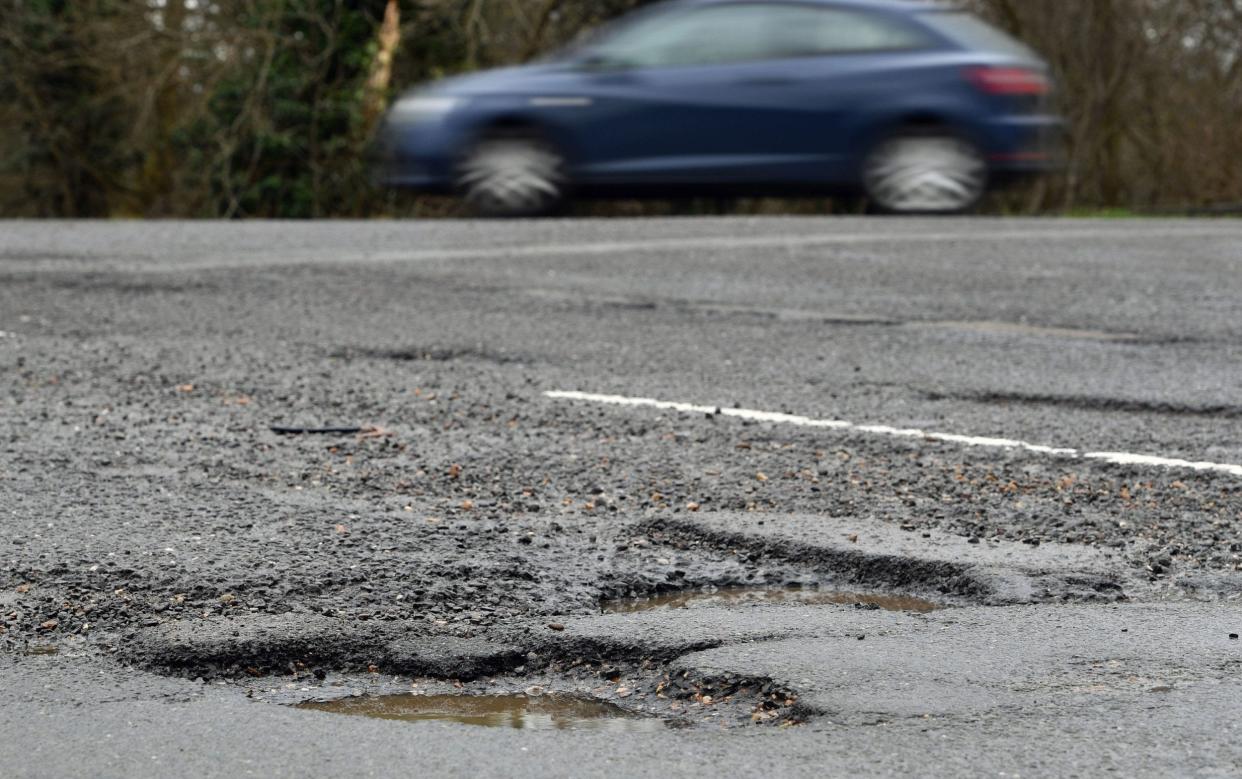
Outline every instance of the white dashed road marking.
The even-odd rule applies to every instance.
[[[147,258],[98,256],[83,262],[53,255],[36,259],[6,257],[0,245],[0,272],[80,273],[84,266],[96,271],[151,273],[260,268],[284,266],[419,264],[423,263],[566,258],[574,259],[688,251],[724,253],[751,250],[788,251],[853,246],[904,244],[962,244],[984,242],[1103,240],[1107,241],[1142,238],[1136,227],[1070,226],[1055,230],[1000,226],[972,230],[881,230],[861,232],[825,232],[805,234],[705,235],[623,240],[564,242],[511,243],[473,247],[446,246],[411,249],[370,251],[329,246],[323,248],[290,250],[274,247],[253,252],[231,251],[220,255],[214,252],[167,261],[157,255]],[[1235,239],[1239,231],[1231,225],[1193,224],[1189,225],[1160,225],[1160,238],[1206,239]]]
[[[921,439],[926,441],[959,444],[965,446],[1017,450],[1063,458],[1092,460],[1117,464],[1169,469],[1187,469],[1216,472],[1242,477],[1242,465],[1197,461],[1121,452],[1093,452],[1070,448],[1060,448],[1011,439],[980,437],[877,425],[862,425],[840,420],[819,419],[791,414],[745,409],[716,407],[632,397],[571,391],[548,391],[543,394],[550,399],[663,410],[695,415],[714,414],[754,421],[793,425],[801,427],[837,430],[898,438]]]

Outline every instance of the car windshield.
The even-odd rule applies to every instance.
[[[1037,59],[1037,54],[1024,44],[969,13],[957,11],[936,11],[924,14],[923,18],[934,28],[962,46],[972,49],[1007,54],[1029,59]]]
[[[739,3],[648,14],[601,34],[583,48],[583,55],[621,67],[652,67],[717,64],[818,55],[919,48],[931,42],[917,28],[883,16],[856,11],[777,3]]]

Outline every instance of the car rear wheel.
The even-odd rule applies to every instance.
[[[983,156],[973,144],[949,134],[932,131],[903,133],[882,143],[868,156],[864,168],[863,182],[868,198],[881,211],[894,214],[953,214],[967,211],[977,205],[987,189],[988,169]]]
[[[471,208],[479,215],[493,217],[515,217],[544,215],[553,212],[565,199],[567,180],[564,160],[554,148],[536,136],[522,133],[487,136],[472,147],[462,160],[457,173],[457,188]]]

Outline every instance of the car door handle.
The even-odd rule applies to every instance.
[[[794,79],[783,77],[755,77],[742,80],[738,82],[740,85],[749,86],[786,86],[795,83]]]

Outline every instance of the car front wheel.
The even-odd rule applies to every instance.
[[[470,207],[479,215],[491,217],[516,217],[545,215],[552,212],[564,202],[567,182],[564,161],[554,148],[533,135],[509,134],[487,137],[474,145],[464,157],[457,172],[457,188]]]
[[[965,212],[976,206],[986,191],[988,175],[987,164],[978,149],[969,142],[948,134],[912,132],[899,135],[881,143],[869,155],[864,166],[863,184],[870,201],[881,211],[894,214],[953,214]]]

